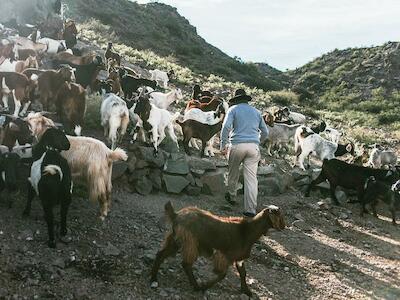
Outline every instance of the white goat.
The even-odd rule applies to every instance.
[[[167,110],[158,108],[154,104],[150,104],[151,108],[150,109],[149,117],[147,121],[151,126],[150,132],[152,137],[155,153],[157,153],[159,146],[166,136],[165,131],[167,128],[168,133],[171,138],[176,144],[179,149],[177,138],[174,131],[173,122],[179,117],[180,113],[178,112],[173,115]],[[143,122],[140,118],[135,112],[136,105],[133,105],[129,111],[130,115],[137,121],[136,126],[135,132],[132,140],[135,141],[137,137],[137,131],[143,128]]]
[[[56,40],[49,38],[39,38],[37,42],[41,44],[43,44],[47,45],[47,49],[48,50],[44,51],[50,54],[56,54],[59,52],[67,50],[65,40]]]
[[[287,150],[287,145],[291,140],[292,142],[295,135],[297,128],[299,128],[300,124],[289,125],[285,124],[275,123],[271,126],[267,125],[269,132],[269,134],[267,140],[267,154],[271,156],[272,156],[271,149],[274,145],[279,145],[279,148],[284,145]]]
[[[85,182],[88,187],[89,195],[89,200],[100,203],[100,217],[103,221],[109,212],[111,204],[111,200],[112,184],[111,180],[112,170],[112,164],[114,161],[127,160],[128,157],[125,151],[119,148],[111,150],[102,142],[96,139],[88,137],[83,137],[67,136],[70,143],[70,149],[60,154],[67,160],[71,170],[72,177],[78,181]],[[39,139],[49,127],[54,127],[55,125],[53,121],[43,116],[39,113],[29,113],[26,119],[34,135]]]
[[[120,129],[119,136],[120,141],[125,134],[127,127],[129,123],[129,111],[127,107],[126,102],[116,95],[112,93],[109,94],[105,94],[100,110],[101,114],[101,124],[104,129],[104,134],[108,139],[111,144],[111,150],[115,149],[117,141],[118,129]]]
[[[325,159],[331,159],[345,154],[350,152],[354,156],[354,148],[353,144],[349,143],[345,145],[334,143],[323,138],[318,134],[309,131],[309,128],[302,126],[297,128],[295,135],[295,146],[296,158],[295,163],[298,162],[301,169],[305,170],[304,163],[304,159],[312,155],[316,157],[322,161]]]
[[[155,80],[160,87],[167,88],[168,86],[169,78],[167,72],[159,70],[160,69],[149,70],[151,76],[150,80]]]
[[[392,166],[396,165],[397,161],[397,156],[395,152],[391,151],[383,150],[379,150],[378,148],[374,148],[371,153],[370,156],[368,163],[370,165],[374,168],[381,168],[385,166]]]
[[[324,132],[324,133],[329,140],[335,143],[338,143],[342,134],[339,130],[329,127],[327,127]]]
[[[167,109],[171,103],[176,102],[177,104],[177,101],[182,99],[183,97],[182,93],[180,89],[174,89],[167,93],[155,92],[150,92],[149,97],[150,95],[150,102],[159,108],[163,109]]]

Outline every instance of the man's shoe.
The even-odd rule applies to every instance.
[[[255,217],[255,214],[250,212],[245,212],[242,214],[246,217],[251,218]]]
[[[226,194],[225,192],[225,200],[231,205],[236,205],[235,197],[236,199],[236,197],[231,195],[228,191]]]

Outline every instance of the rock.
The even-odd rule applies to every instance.
[[[145,161],[148,165],[155,167],[161,168],[165,163],[165,156],[163,151],[159,150],[156,156],[154,154],[154,149],[151,147],[138,147],[137,154],[138,152],[138,158]]]
[[[297,181],[306,177],[309,177],[309,173],[308,172],[303,170],[299,168],[294,168],[291,173],[291,175],[295,181]]]
[[[295,180],[295,185],[298,187],[303,187],[301,186],[309,185],[311,181],[310,177],[304,177],[300,179],[296,181]]]
[[[190,183],[185,177],[173,175],[165,174],[163,176],[163,180],[165,184],[167,192],[172,193],[178,194],[182,192],[189,184]]]
[[[284,192],[286,188],[282,185],[284,184],[280,178],[276,177],[267,177],[265,178],[259,178],[258,183],[259,191],[261,195],[266,196],[276,196]]]
[[[192,174],[198,177],[200,177],[206,172],[205,170],[195,169],[191,169]]]
[[[114,162],[112,166],[112,180],[118,179],[119,178],[124,175],[124,174],[128,168],[128,166],[127,162],[123,161],[116,161],[118,162]]]
[[[195,179],[192,174],[189,173],[186,177],[186,178],[190,183],[190,185],[195,186]]]
[[[339,218],[344,220],[349,218],[349,215],[343,212],[340,212],[338,216]]]
[[[188,162],[190,170],[191,171],[193,172],[193,170],[201,170],[205,171],[210,170],[215,170],[216,168],[216,164],[212,160],[203,158],[203,159],[198,158],[193,156],[189,156],[191,157],[188,157]]]
[[[276,173],[276,166],[273,164],[268,165],[259,167],[257,171],[257,175],[264,175],[262,176],[270,175]]]
[[[136,160],[135,167],[135,169],[141,169],[145,168],[149,166],[149,163],[146,161],[141,159],[137,159],[139,160]]]
[[[33,239],[33,232],[29,229],[25,229],[27,230],[22,231],[19,236],[18,238],[21,240],[32,241]]]
[[[329,208],[330,200],[330,198],[328,203],[327,199],[323,199],[325,200],[318,201],[317,204],[319,208],[319,209],[324,210],[330,209]]]
[[[145,177],[150,174],[150,169],[146,169],[148,168],[144,169],[140,169],[136,170],[130,175],[128,180],[130,184],[131,183],[135,183],[138,180],[144,177]]]
[[[335,193],[336,197],[340,203],[344,203],[347,202],[347,196],[345,192],[341,190],[336,190]]]
[[[116,247],[109,242],[108,242],[107,246],[102,249],[104,255],[109,256],[119,256],[121,253],[121,251]]]
[[[178,156],[174,155],[166,161],[164,168],[164,172],[171,174],[181,175],[185,175],[189,173],[189,165],[184,155]]]
[[[149,195],[152,191],[153,187],[153,183],[152,182],[147,176],[142,176],[144,177],[139,178],[136,183],[135,185],[135,189],[137,192],[138,193],[142,195]]]
[[[202,188],[204,186],[203,183],[200,178],[195,178],[195,185],[198,187]]]
[[[303,216],[299,213],[297,213],[296,215],[295,213],[295,217],[298,221],[299,220],[305,221],[304,220]]]
[[[289,267],[284,267],[284,271],[287,272],[289,272],[290,268],[289,270]]]
[[[129,152],[128,155],[127,166],[128,164],[128,169],[130,173],[134,172],[135,168],[136,170],[136,165],[137,159],[133,152]]]
[[[148,177],[152,183],[152,185],[154,189],[159,191],[162,190],[162,174],[161,170],[157,169],[151,169]]]
[[[150,286],[152,288],[157,288],[159,286],[158,282],[154,281],[153,281]]]
[[[217,171],[213,171],[205,173],[201,178],[201,182],[203,183],[203,187],[202,190],[205,194],[216,195],[224,194],[226,189],[225,184],[225,180],[224,171],[222,170],[215,170]]]
[[[65,263],[63,259],[62,258],[59,258],[55,259],[52,263],[52,265],[57,267],[61,269],[64,269],[65,267]]]
[[[186,193],[191,196],[199,196],[201,193],[202,189],[201,187],[189,185],[189,186],[186,187]]]
[[[297,220],[293,222],[292,225],[298,228],[303,231],[310,232],[308,231],[312,231],[312,229],[305,221],[301,220]]]

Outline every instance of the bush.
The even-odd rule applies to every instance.
[[[284,90],[282,91],[271,91],[267,93],[271,98],[272,102],[280,105],[285,106],[296,104],[298,104],[299,100],[299,96],[298,95],[294,93],[289,91]]]

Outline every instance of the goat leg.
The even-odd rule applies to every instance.
[[[330,189],[331,197],[335,205],[339,206],[341,205],[338,200],[335,194],[336,186],[337,185],[335,185],[330,182]]]
[[[325,175],[322,170],[321,172],[317,178],[311,182],[307,188],[306,192],[305,193],[305,197],[309,197],[310,195],[310,193],[313,187],[318,184],[323,182],[327,179]]]
[[[54,230],[54,222],[53,209],[49,201],[43,200],[42,199],[42,204],[44,211],[44,215],[46,223],[47,223],[48,231],[49,238],[48,245],[50,248],[55,248],[56,246]]]
[[[241,284],[241,292],[251,297],[252,294],[246,282],[246,271],[243,260],[239,262],[235,262],[236,269],[238,270],[240,276]]]
[[[197,282],[194,276],[193,271],[192,264],[184,262],[182,262],[182,266],[188,278],[190,283],[196,291],[197,290],[201,290],[200,287]]]
[[[153,282],[157,282],[157,274],[160,266],[166,258],[172,256],[176,255],[177,252],[179,248],[172,234],[170,234],[166,239],[162,248],[157,254],[151,272],[151,278],[150,280],[153,285]]]
[[[67,215],[70,203],[71,203],[71,195],[69,191],[67,191],[66,190],[64,199],[62,199],[61,207],[61,211],[60,213],[61,217],[60,236],[60,240],[65,243],[67,243],[71,241],[71,239],[70,237],[66,237],[67,235]]]
[[[28,182],[28,195],[25,210],[24,208],[23,215],[24,217],[28,217],[29,216],[31,211],[31,207],[32,201],[35,195],[35,192],[30,182]]]

